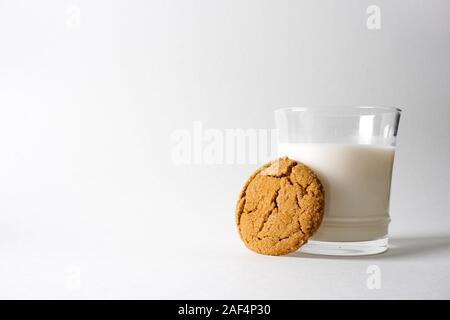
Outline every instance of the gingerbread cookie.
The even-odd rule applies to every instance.
[[[324,193],[322,185],[313,171],[302,163],[283,157],[267,163],[257,170],[247,181],[240,194],[236,210],[236,221],[240,237],[248,248],[258,253],[269,255],[283,255],[298,250],[318,228],[322,219],[324,208]]]

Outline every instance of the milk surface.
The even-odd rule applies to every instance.
[[[320,228],[311,240],[348,242],[349,241],[366,241],[379,239],[387,235],[389,220],[389,200],[392,169],[395,151],[393,147],[384,147],[365,145],[324,144],[280,143],[278,147],[278,154],[302,162],[314,170],[319,177],[324,187],[325,193],[325,214]]]

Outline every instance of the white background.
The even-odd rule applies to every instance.
[[[0,1],[0,298],[263,298],[274,299],[329,298],[450,298],[450,149],[450,59],[450,3],[446,1],[270,1],[266,0],[56,1]],[[173,165],[171,133],[180,128],[192,130],[193,121],[201,121],[205,128],[273,128],[273,110],[282,106],[313,106],[317,105],[379,105],[403,107],[393,180],[391,204],[391,250],[382,255],[362,258],[332,258],[294,254],[283,257],[267,257],[252,253],[241,244],[234,225],[234,207],[241,186],[257,165]],[[381,30],[368,30],[366,8],[374,3],[381,8]],[[381,289],[368,290],[366,268],[372,264],[381,267]]]

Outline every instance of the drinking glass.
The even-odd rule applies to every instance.
[[[278,132],[278,154],[301,162],[310,167],[316,173],[323,185],[325,194],[325,206],[323,220],[318,230],[300,250],[305,253],[335,255],[364,255],[381,253],[387,250],[388,242],[388,228],[390,221],[389,207],[391,180],[398,128],[401,110],[397,108],[387,107],[360,106],[356,107],[299,107],[279,109],[275,111],[275,119]]]

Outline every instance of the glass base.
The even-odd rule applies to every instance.
[[[310,240],[304,245],[300,248],[300,252],[310,254],[324,255],[339,256],[356,256],[371,255],[378,254],[384,252],[388,249],[388,238],[383,238],[377,240],[358,242],[334,242],[322,241]]]

